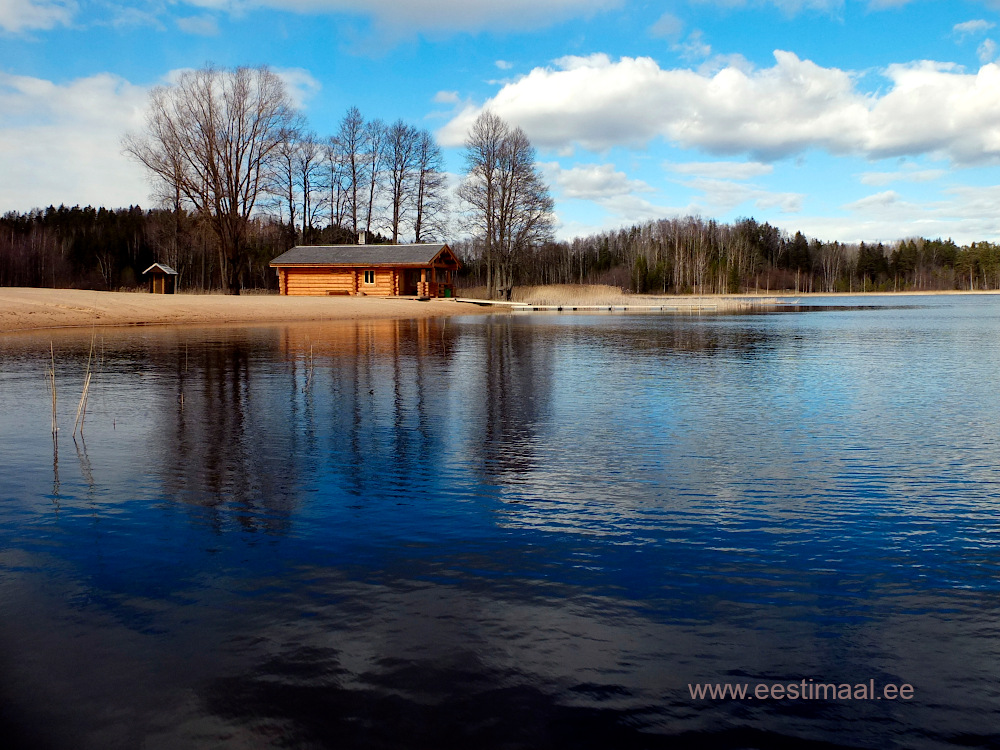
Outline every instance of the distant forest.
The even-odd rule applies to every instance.
[[[641,293],[734,293],[785,290],[804,292],[885,291],[1000,288],[1000,245],[982,241],[962,247],[950,240],[914,238],[888,244],[847,244],[810,239],[749,218],[726,224],[690,217],[659,220],[566,241],[545,242],[518,256],[513,272],[515,284],[602,283]],[[135,289],[145,284],[141,273],[155,261],[171,265],[179,272],[178,287],[180,291],[207,291],[225,288],[214,234],[204,222],[186,211],[61,207],[23,213],[8,212],[0,220],[0,286],[68,287],[104,290]],[[276,289],[276,277],[268,262],[296,243],[335,244],[355,242],[354,233],[339,226],[311,229],[308,236],[275,218],[258,218],[250,222],[248,241],[249,255],[244,281],[246,288]],[[485,285],[486,273],[479,244],[471,239],[449,243],[465,263],[459,283],[469,287]],[[368,242],[378,243],[390,241],[376,233]]]

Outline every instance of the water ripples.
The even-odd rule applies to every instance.
[[[107,334],[85,440],[51,439],[42,373],[49,342],[5,339],[0,349],[0,605],[19,615],[0,626],[0,665],[23,663],[0,680],[0,695],[18,695],[19,730],[57,747],[273,745],[370,747],[519,746],[574,747],[901,747],[990,746],[997,737],[995,667],[998,658],[1000,422],[994,391],[1000,318],[951,301],[920,307],[721,317],[540,316]],[[911,682],[918,690],[912,704],[693,701],[686,685],[707,682],[795,682]],[[90,342],[62,339],[57,374],[66,394],[59,421],[66,424]]]

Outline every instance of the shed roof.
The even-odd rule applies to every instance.
[[[422,244],[373,245],[328,245],[296,246],[271,261],[271,266],[296,265],[337,265],[360,266],[411,265],[428,265],[445,249],[451,250],[446,244]]]
[[[155,263],[152,265],[143,272],[144,275],[155,269],[159,271],[168,275],[178,275],[178,272],[172,268],[166,265],[158,263]]]

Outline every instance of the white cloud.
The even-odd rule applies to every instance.
[[[602,54],[558,59],[553,67],[537,68],[501,88],[484,106],[525,129],[537,146],[564,152],[575,144],[599,152],[615,147],[644,148],[652,139],[663,138],[679,146],[721,155],[748,154],[765,162],[814,149],[873,158],[922,154],[945,156],[958,165],[1000,162],[1000,67],[990,63],[971,75],[953,65],[927,61],[892,65],[881,73],[890,84],[884,94],[864,94],[856,87],[854,74],[835,68],[825,68],[786,51],[775,51],[775,66],[748,70],[730,65],[712,74],[688,69],[663,70],[652,58],[622,58],[616,62]],[[462,109],[438,134],[444,145],[460,145],[481,108],[470,105]]]
[[[494,64],[498,69],[503,70],[508,70],[513,67],[513,63],[505,60],[496,60]]]
[[[874,186],[881,186],[896,182],[909,182],[916,183],[929,182],[939,179],[947,174],[947,170],[939,169],[918,170],[914,169],[905,169],[894,172],[868,172],[860,174],[860,182],[865,185]]]
[[[605,200],[635,193],[652,191],[651,187],[641,180],[629,179],[625,173],[616,170],[614,164],[580,164],[568,169],[562,168],[556,161],[541,165],[547,178],[558,186],[562,197],[567,198],[587,200]]]
[[[214,36],[218,35],[219,31],[218,23],[213,16],[205,14],[197,16],[178,18],[176,21],[178,28],[186,33],[203,36]]]
[[[993,39],[987,38],[981,43],[977,49],[977,56],[981,63],[987,63],[996,61],[998,49],[997,44]]]
[[[912,2],[912,0],[869,0],[869,9],[874,10],[881,10],[886,9],[899,8]]]
[[[671,164],[665,164],[666,168],[676,173],[716,179],[745,180],[772,173],[773,165],[756,162],[744,162],[716,161],[714,162],[694,162]]]
[[[148,203],[151,190],[145,171],[122,153],[122,139],[127,132],[141,131],[144,125],[149,90],[108,72],[59,84],[40,78],[10,75],[0,72],[0,188],[0,205],[5,210],[23,211],[52,204],[87,204],[113,207]],[[307,71],[300,69],[275,69],[275,73],[284,81],[294,104],[300,107],[319,90],[319,84]],[[163,77],[168,81],[176,81],[182,71],[176,69]]]
[[[686,187],[702,193],[703,199],[695,201],[712,213],[725,213],[741,205],[748,203],[761,210],[777,209],[783,213],[797,213],[801,211],[804,194],[789,192],[772,192],[753,185],[726,180],[700,178],[684,183]]]
[[[712,49],[710,45],[704,41],[702,30],[695,29],[690,33],[685,41],[673,45],[673,49],[685,60],[703,60],[711,55]]]
[[[142,128],[147,91],[117,76],[106,73],[58,84],[43,79],[0,73],[0,175],[0,204],[7,210],[27,210],[59,203],[119,206],[146,202],[149,186],[142,170],[121,153],[121,139],[126,130]]]
[[[640,223],[647,220],[652,220],[675,215],[686,215],[693,212],[687,208],[680,208],[663,205],[634,194],[624,194],[600,200],[599,205],[613,217],[614,221],[605,222],[607,226]]]
[[[844,206],[849,213],[845,216],[810,217],[796,216],[796,227],[808,235],[822,238],[827,241],[855,242],[860,240],[892,242],[906,236],[921,236],[930,238],[949,237],[962,244],[1000,235],[1000,220],[995,209],[1000,202],[1000,186],[959,187],[945,191],[940,199],[929,201],[908,201],[892,191],[881,193]]]
[[[981,19],[977,19],[955,24],[953,28],[953,33],[961,39],[968,35],[973,35],[983,33],[995,27],[995,23]]]
[[[893,205],[899,202],[900,198],[899,194],[892,190],[890,190],[867,196],[844,206],[844,208],[851,211],[884,211]]]
[[[321,83],[310,74],[307,70],[299,68],[289,68],[287,69],[274,69],[273,72],[282,79],[292,103],[297,109],[304,109],[308,103],[321,89]]]
[[[438,91],[433,98],[434,103],[457,103],[461,100],[457,91]]]
[[[0,0],[0,30],[15,33],[33,30],[45,30],[70,23],[77,10],[77,4],[72,0]]]
[[[679,36],[683,28],[683,22],[676,16],[668,12],[663,14],[649,29],[650,35],[657,38],[675,38]]]
[[[527,30],[575,17],[588,16],[596,12],[619,7],[624,0],[494,0],[490,2],[471,2],[465,0],[348,0],[190,0],[191,4],[203,7],[241,13],[257,7],[262,7],[306,14],[348,13],[374,18],[380,28],[392,30],[396,34],[404,32],[433,30],[440,31]]]

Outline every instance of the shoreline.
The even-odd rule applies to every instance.
[[[241,295],[207,294],[157,295],[139,292],[106,292],[85,290],[2,287],[0,291],[0,334],[60,329],[152,326],[269,324],[274,323],[406,319],[491,314],[510,308],[505,305],[482,305],[450,299],[417,300],[410,298],[361,297],[303,297],[256,294]],[[800,298],[875,297],[967,295],[997,295],[1000,290],[943,290],[938,291],[866,292],[767,292],[734,294],[670,295],[630,294],[622,296],[612,305],[700,307],[712,302],[725,302],[724,307],[741,303],[783,305]],[[606,305],[592,298],[573,300],[569,293],[566,299],[541,304],[572,306]]]
[[[444,299],[421,301],[410,298],[348,297],[297,297],[257,294],[240,295],[208,294],[157,295],[139,292],[105,292],[85,290],[0,287],[0,335],[57,329],[195,325],[229,325],[394,319],[413,319],[483,314],[491,311],[477,306]]]

